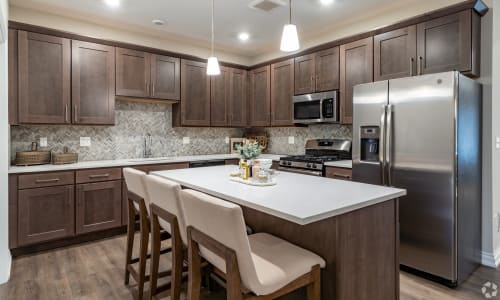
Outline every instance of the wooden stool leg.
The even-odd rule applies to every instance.
[[[150,286],[150,299],[153,299],[157,292],[157,286],[159,267],[159,261],[161,245],[160,230],[158,219],[157,215],[151,215],[151,251]]]
[[[171,300],[179,300],[181,292],[182,280],[183,261],[184,257],[182,249],[182,246],[179,245],[179,247],[174,248],[172,252],[172,257],[173,259],[172,264],[171,287]],[[179,242],[182,243],[182,241]]]
[[[197,243],[188,238],[189,243],[188,248],[188,295],[187,300],[200,300],[201,278],[201,258],[199,252],[199,247]]]
[[[129,284],[130,274],[129,268],[128,268],[131,262],[132,258],[132,253],[134,241],[135,227],[135,210],[132,203],[130,199],[129,198],[127,202],[128,204],[128,220],[127,229],[126,252],[125,276],[124,282],[126,286]]]
[[[307,300],[320,300],[321,294],[321,271],[319,265],[315,265],[317,266],[314,266],[311,272],[311,274],[313,278],[313,282],[308,285],[307,288]]]
[[[146,275],[146,267],[148,251],[149,237],[150,231],[149,224],[149,220],[147,216],[147,212],[145,206],[141,205],[140,230],[141,241],[140,242],[139,268],[138,296],[138,300],[142,300],[143,298],[144,287]]]

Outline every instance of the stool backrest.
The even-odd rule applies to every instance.
[[[123,173],[127,187],[128,191],[140,197],[145,201],[146,207],[149,211],[149,201],[147,192],[145,186],[144,180],[146,173],[136,169],[132,168],[124,168]],[[139,205],[134,201],[133,204],[136,209],[140,211]]]
[[[145,182],[146,189],[148,193],[150,203],[153,203],[159,207],[176,216],[179,224],[180,233],[182,241],[186,246],[187,244],[185,218],[180,196],[181,186],[177,183],[161,177],[153,175],[146,175]],[[159,218],[159,222],[162,228],[171,233],[171,228],[169,223]]]
[[[249,240],[247,234],[242,210],[240,206],[206,194],[191,190],[182,190],[180,193],[186,218],[186,225],[191,226],[213,239],[236,252],[238,265],[242,282],[250,289],[260,286],[251,252]],[[203,257],[220,270],[226,272],[225,262],[224,258],[218,256],[200,245],[200,251]]]

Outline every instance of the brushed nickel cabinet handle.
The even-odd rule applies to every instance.
[[[67,123],[69,122],[68,109],[68,104],[66,104],[65,107],[65,122]]]
[[[414,59],[412,56],[410,59],[410,76],[413,76],[414,75],[413,68],[414,63]]]
[[[148,83],[147,80],[145,80],[146,94],[149,95],[149,91],[150,93],[149,88],[150,88]]]
[[[349,175],[340,174],[334,173],[333,176],[336,177],[342,178],[345,179],[351,179],[351,176]]]
[[[89,178],[93,179],[96,178],[105,178],[110,176],[111,175],[107,173],[105,174],[101,174],[89,175]]]
[[[153,81],[152,86],[152,96],[156,95],[155,94],[155,84]]]
[[[418,75],[422,75],[422,70],[423,66],[422,65],[423,57],[421,56],[419,56],[418,69]]]
[[[54,179],[39,179],[35,180],[35,183],[44,183],[57,182],[61,179],[57,178],[52,178]]]
[[[78,109],[77,105],[74,105],[74,121],[77,122],[78,122]]]

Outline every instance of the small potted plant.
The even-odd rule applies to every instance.
[[[247,160],[250,161],[256,158],[261,154],[263,147],[262,147],[255,141],[246,140],[242,145],[237,145],[236,148],[239,154],[240,154],[242,158]]]

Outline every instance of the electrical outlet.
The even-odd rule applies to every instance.
[[[228,144],[230,143],[230,138],[228,137],[225,138],[225,143]]]
[[[90,147],[91,145],[91,138],[89,137],[80,137],[80,146],[83,147]]]
[[[183,143],[184,145],[189,144],[190,144],[190,138],[188,137],[183,137]]]
[[[47,137],[41,137],[39,143],[40,147],[47,147]]]
[[[294,136],[289,136],[288,139],[288,144],[295,144]]]

